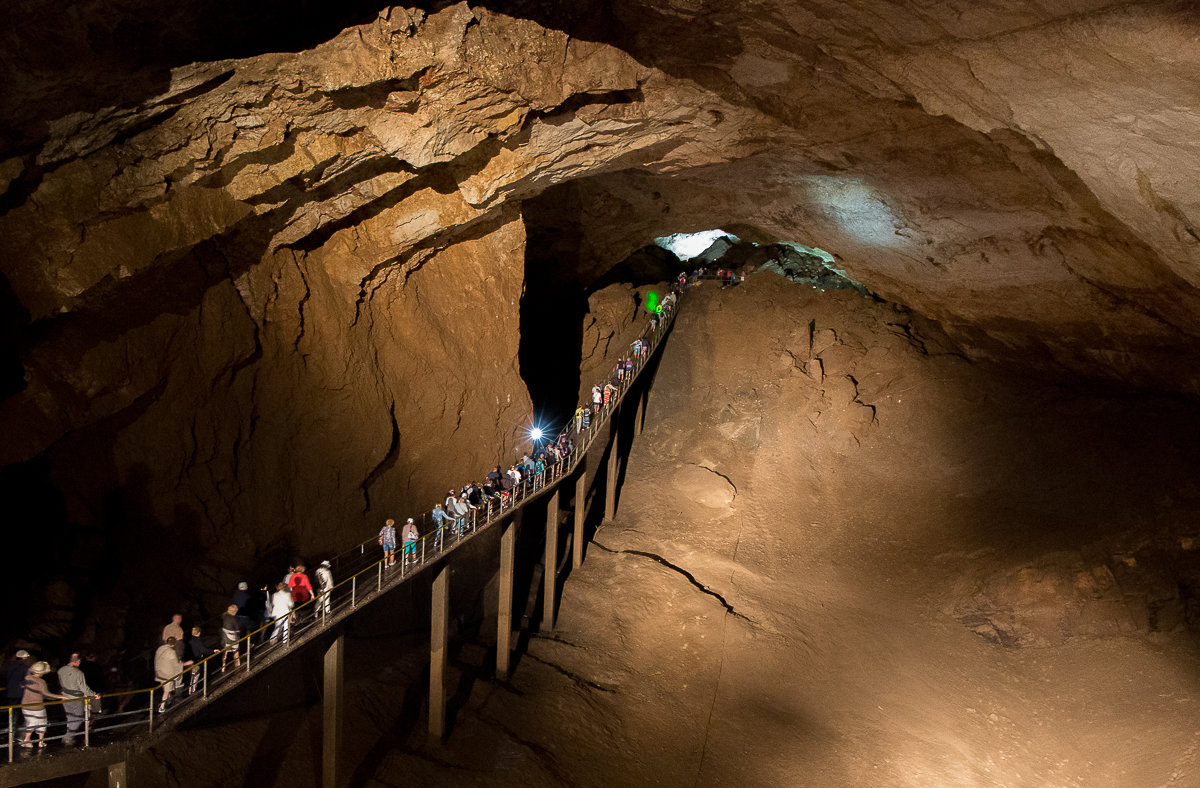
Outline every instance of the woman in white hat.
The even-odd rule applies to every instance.
[[[22,708],[27,730],[21,746],[28,748],[35,747],[31,737],[36,732],[38,736],[37,748],[45,747],[44,735],[47,724],[47,713],[44,704],[44,699],[65,699],[64,695],[50,693],[43,677],[52,670],[46,661],[39,661],[31,666],[28,674],[23,683],[24,694],[22,700]]]

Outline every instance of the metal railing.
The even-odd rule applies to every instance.
[[[99,735],[106,740],[119,733],[134,729],[151,733],[160,725],[165,703],[195,710],[214,694],[241,682],[255,667],[273,663],[295,647],[299,639],[306,642],[328,628],[333,623],[400,584],[476,535],[554,487],[576,470],[673,324],[677,307],[672,306],[656,317],[655,326],[639,336],[647,345],[633,360],[632,374],[613,374],[616,389],[608,403],[594,413],[588,429],[577,429],[573,418],[559,434],[572,438],[569,453],[532,478],[524,478],[507,493],[490,497],[459,520],[449,515],[453,525],[437,527],[396,551],[402,554],[395,567],[385,567],[383,557],[373,562],[367,556],[368,544],[379,550],[377,539],[373,537],[336,556],[330,563],[339,574],[351,573],[326,592],[317,590],[313,597],[285,614],[268,620],[212,654],[184,667],[179,673],[148,688],[106,693],[99,700],[118,699],[118,712],[98,714],[92,710],[92,698],[73,698],[21,705],[0,706],[0,721],[7,720],[6,743],[9,764],[22,743],[16,741],[16,711],[39,706],[47,709],[83,703],[82,732],[68,730],[70,719],[47,722],[46,730],[64,731],[37,738],[41,741],[72,741],[80,737],[86,747]],[[188,715],[174,714],[172,720]]]

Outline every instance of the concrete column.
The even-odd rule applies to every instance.
[[[546,630],[554,629],[555,618],[558,556],[557,551],[560,488],[556,487],[550,497],[547,512],[544,563],[544,604],[541,629]]]
[[[614,518],[616,507],[616,488],[620,458],[619,457],[619,411],[614,413],[612,424],[612,432],[610,440],[610,449],[606,467],[606,487],[604,520],[610,521]]]
[[[583,547],[584,525],[586,510],[586,499],[588,482],[586,467],[581,466],[576,481],[574,511],[574,533],[572,542],[573,566],[576,570],[581,566],[583,559]]]
[[[128,788],[126,760],[123,760],[109,765],[107,769],[109,788]]]
[[[323,714],[322,788],[336,788],[339,774],[338,761],[341,745],[344,699],[344,635],[340,631],[323,656],[323,683],[324,687]]]
[[[496,673],[498,678],[506,679],[509,673],[512,635],[514,564],[515,550],[515,541],[520,515],[520,511],[502,524],[499,583],[499,597],[497,631],[497,660]]]
[[[445,737],[446,706],[445,669],[447,658],[448,632],[448,587],[450,571],[449,561],[443,561],[435,570],[432,584],[430,668],[429,717],[429,737],[431,744],[439,744]]]

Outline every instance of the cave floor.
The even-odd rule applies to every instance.
[[[919,349],[898,331],[890,309],[841,293],[817,294],[762,281],[742,290],[698,292],[681,317],[652,394],[648,430],[632,450],[616,519],[598,530],[583,567],[567,581],[554,634],[533,639],[510,684],[478,684],[446,745],[429,751],[415,737],[376,769],[373,784],[432,783],[582,785],[1180,785],[1200,782],[1196,643],[1184,626],[1161,632],[1137,619],[1145,582],[1122,576],[1116,594],[1054,584],[1110,572],[1194,526],[1197,497],[1177,420],[1186,408],[1156,401],[1091,398]],[[1003,627],[971,629],[983,608]]]

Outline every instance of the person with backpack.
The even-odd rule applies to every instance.
[[[419,532],[414,522],[413,518],[408,518],[403,530],[404,552],[404,557],[405,567],[409,567],[410,561],[415,564],[416,560],[416,545],[419,539]]]

